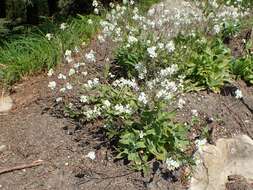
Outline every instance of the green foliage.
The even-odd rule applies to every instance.
[[[136,65],[140,62],[144,61],[147,56],[146,49],[147,49],[147,45],[142,42],[139,42],[135,43],[129,47],[127,46],[127,42],[125,42],[121,47],[117,48],[116,53],[116,58],[115,60],[117,64],[121,66],[122,70],[127,73],[129,77],[133,76],[137,76],[138,73],[137,72],[135,68]]]
[[[239,22],[231,21],[226,21],[228,22],[224,22],[222,25],[222,29],[221,33],[222,35],[222,39],[227,39],[227,38],[235,36],[238,32],[239,34],[239,32],[241,28],[241,26]]]
[[[182,73],[186,76],[186,79],[189,83],[188,90],[196,90],[209,89],[215,92],[219,92],[220,88],[224,85],[224,83],[229,81],[229,64],[231,57],[230,52],[224,45],[220,39],[213,39],[209,40],[202,38],[189,37],[181,42],[180,43],[188,41],[187,44],[190,45],[185,48],[181,49],[181,53],[185,52],[183,56],[183,62],[181,65],[181,69]]]
[[[60,60],[61,52],[61,48],[58,43],[49,41],[45,38],[38,35],[30,35],[29,37],[25,36],[19,37],[14,41],[9,42],[5,42],[3,46],[0,50],[0,80],[7,84],[11,84],[16,81],[20,79],[21,77],[26,76],[35,72],[38,72],[44,69],[48,69],[54,66]]]
[[[60,62],[62,55],[66,49],[71,49],[79,45],[83,42],[87,42],[98,29],[98,23],[100,18],[97,16],[81,16],[80,14],[79,18],[73,18],[67,26],[67,27],[64,31],[60,29],[58,24],[52,22],[48,22],[48,26],[44,26],[44,32],[42,32],[38,29],[34,29],[26,35],[13,36],[9,39],[3,42],[0,53],[0,80],[6,84],[12,84],[20,79],[25,76],[51,68]],[[50,41],[44,37],[48,31],[53,34],[53,37]],[[93,19],[93,24],[87,24],[88,19]]]
[[[232,5],[236,6],[240,8],[245,8],[243,9],[248,8],[252,8],[253,4],[252,0],[240,0],[242,1],[236,0],[225,0],[224,3],[231,5]]]
[[[238,77],[242,78],[242,79],[251,84],[253,84],[253,57],[250,55],[245,55],[247,56],[237,59],[233,60],[231,63],[231,72]]]
[[[188,162],[188,159],[183,150],[185,150],[189,144],[187,139],[188,127],[184,125],[174,122],[173,121],[175,113],[166,111],[167,103],[162,100],[156,101],[151,101],[146,105],[145,105],[138,101],[138,94],[129,87],[116,88],[111,85],[102,85],[95,89],[97,95],[90,98],[88,105],[82,106],[82,109],[73,115],[85,118],[89,121],[102,117],[105,123],[105,129],[108,137],[114,145],[117,153],[116,159],[126,159],[131,162],[132,167],[136,170],[140,170],[147,174],[150,165],[147,163],[153,159],[164,162],[169,158],[174,158],[182,164]],[[93,116],[88,118],[86,112],[91,109],[100,111],[99,117],[93,110]],[[121,113],[113,108],[119,105],[123,105],[123,110]],[[105,104],[105,101],[110,102],[110,104]],[[124,112],[124,109],[131,110]],[[91,93],[90,88],[88,93]],[[149,96],[153,96],[150,93]]]
[[[148,11],[148,10],[153,4],[158,3],[162,0],[138,0],[138,2],[137,2],[140,8],[140,10],[142,10],[144,12]]]
[[[72,18],[70,22],[67,26],[66,30],[62,31],[57,28],[56,34],[55,35],[63,42],[63,48],[64,50],[73,48],[76,46],[81,46],[79,45],[83,43],[81,42],[88,42],[91,37],[97,32],[99,25],[100,16],[90,15],[84,16],[80,15],[79,14],[77,18]],[[94,24],[88,24],[88,20],[91,19],[93,23]]]
[[[118,152],[119,150],[118,158],[126,158],[130,161],[132,161],[135,169],[140,170],[147,171],[148,169],[147,162],[154,158],[160,161],[165,161],[169,157],[175,157],[179,160],[182,159],[182,151],[188,143],[186,138],[187,132],[187,127],[182,125],[173,123],[171,119],[172,119],[173,113],[166,112],[158,106],[154,109],[150,110],[142,110],[138,116],[135,120],[129,120],[124,127],[124,129],[120,132],[119,137]]]

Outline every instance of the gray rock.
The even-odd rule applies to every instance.
[[[0,145],[0,153],[6,151],[7,150],[7,146],[5,145]]]
[[[216,146],[210,144],[206,145],[200,150],[195,155],[200,158],[201,161],[196,167],[191,180],[191,185],[190,190],[220,190],[224,189],[227,182],[228,176],[235,175],[239,175],[244,177],[247,179],[253,179],[253,140],[249,137],[245,135],[240,136],[229,139],[220,139],[216,142]]]
[[[7,111],[11,110],[13,103],[13,102],[10,96],[3,96],[5,97],[0,97],[0,113],[3,112],[9,112]]]

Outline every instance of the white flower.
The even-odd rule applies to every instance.
[[[68,106],[70,109],[73,108],[73,104],[71,103],[69,103]]]
[[[67,24],[66,23],[62,23],[60,26],[61,31],[62,30],[65,30],[67,28]]]
[[[186,104],[185,99],[184,101],[181,97],[178,102],[178,108],[181,109],[182,109],[185,104]]]
[[[172,53],[175,49],[175,45],[173,41],[171,41],[167,43],[165,47],[169,53]]]
[[[71,50],[66,50],[64,55],[67,56],[71,56],[72,52]]]
[[[114,107],[114,108],[118,115],[119,114],[124,114],[122,113],[131,114],[132,112],[132,111],[129,105],[124,106],[120,104],[116,104]]]
[[[204,139],[199,140],[201,139],[197,139],[195,142],[197,148],[201,151],[206,143],[208,142],[206,141],[208,140]]]
[[[101,115],[101,109],[99,107],[95,106],[93,107],[95,108],[85,111],[87,112],[83,112],[83,113],[87,118],[89,120],[93,119]]]
[[[157,57],[156,48],[154,45],[153,47],[147,48],[147,50],[149,54],[150,57],[152,58],[156,58]]]
[[[164,43],[159,43],[157,44],[160,49],[163,49],[164,47]]]
[[[62,97],[58,97],[57,99],[56,97],[56,102],[61,102],[63,100]]]
[[[99,9],[97,8],[95,8],[94,11],[95,14],[99,14]]]
[[[194,110],[191,110],[192,115],[196,117],[198,116],[198,111],[196,109],[192,109]]]
[[[115,8],[113,7],[115,6],[113,2],[110,2],[109,5],[111,8]]]
[[[88,159],[95,160],[96,159],[96,155],[94,151],[92,151],[88,153],[85,157],[90,158]]]
[[[165,164],[166,164],[168,169],[171,171],[172,171],[178,168],[179,166],[180,168],[180,162],[177,161],[172,159],[173,158],[167,158],[165,162]]]
[[[171,66],[164,69],[160,70],[159,75],[162,77],[166,77],[176,73],[178,70],[178,66],[175,64],[171,65]]]
[[[138,42],[138,39],[133,36],[129,36],[128,39],[128,43],[130,44]]]
[[[142,139],[144,136],[144,135],[143,131],[140,131],[139,137]]]
[[[71,90],[73,89],[73,87],[70,83],[66,83],[66,89]]]
[[[75,63],[74,66],[75,69],[78,69],[80,67],[80,63]]]
[[[127,0],[123,0],[123,4],[128,4],[129,1]]]
[[[87,96],[82,95],[80,98],[80,102],[85,103],[88,101]]]
[[[65,80],[66,78],[66,76],[60,73],[58,76],[58,79],[62,79]]]
[[[155,11],[155,9],[153,8],[148,11],[148,15],[150,16],[154,15]]]
[[[71,56],[67,56],[66,58],[65,56],[65,60],[69,63],[73,62],[74,60]]]
[[[108,74],[110,78],[114,78],[116,76],[110,72]]]
[[[48,71],[47,75],[51,77],[54,73],[54,70],[52,68]]]
[[[138,102],[139,101],[146,105],[148,102],[147,97],[146,99],[146,94],[143,92],[141,92],[138,98]]]
[[[98,78],[94,78],[93,80],[88,80],[86,84],[84,84],[84,87],[90,89],[95,87],[99,85],[99,83],[100,83]]]
[[[74,71],[76,70],[72,68],[69,70],[69,74],[67,75],[71,76],[74,75],[76,71]]]
[[[88,21],[88,24],[93,24],[93,23],[92,19],[88,19],[87,23]]]
[[[49,33],[47,33],[45,37],[50,41],[53,37],[53,34]]]
[[[66,88],[64,87],[59,90],[62,94],[63,93],[66,91]]]
[[[49,81],[48,87],[52,89],[53,90],[54,90],[56,86],[56,82],[55,81],[51,81],[50,83]]]
[[[103,36],[102,35],[98,35],[98,39],[100,43],[106,42],[105,41],[105,40]]]
[[[159,100],[161,98],[166,100],[170,100],[172,98],[172,94],[167,91],[168,90],[162,89],[161,90],[160,89],[156,95],[156,96]]]
[[[218,34],[221,30],[220,25],[216,24],[216,26],[215,24],[213,29],[215,34]]]
[[[235,92],[235,95],[236,99],[240,99],[243,98],[242,91],[239,89],[238,88]]]
[[[86,71],[80,73],[84,76],[87,76],[88,72]]]
[[[87,61],[92,62],[96,62],[95,53],[93,50],[90,50],[90,52],[85,54],[85,59],[86,57]]]
[[[97,0],[93,0],[92,6],[95,7],[99,6],[98,5],[98,4]]]
[[[108,108],[109,106],[110,108],[111,104],[108,100],[104,100],[103,103],[104,106]]]
[[[135,1],[134,3],[134,0],[130,0],[130,5],[134,5]]]
[[[139,90],[139,89],[138,85],[134,79],[130,80],[125,79],[123,78],[118,79],[120,80],[115,80],[112,84],[113,86],[123,88],[121,87],[128,86],[132,88],[137,91]]]

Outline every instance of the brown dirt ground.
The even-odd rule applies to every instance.
[[[100,145],[100,141],[97,137],[92,135],[93,126],[83,126],[79,128],[72,122],[66,119],[54,117],[44,110],[50,106],[52,94],[47,88],[48,82],[48,78],[46,74],[28,78],[21,83],[14,86],[11,95],[14,100],[15,105],[12,111],[4,115],[0,115],[0,145],[6,145],[5,150],[0,150],[0,168],[11,167],[23,164],[28,164],[36,160],[40,159],[44,161],[42,165],[27,169],[7,173],[0,175],[0,189],[7,190],[98,190],[108,189],[106,190],[137,190],[148,189],[150,190],[183,189],[187,188],[180,185],[180,171],[173,173],[173,175],[166,175],[158,170],[154,175],[147,177],[142,177],[140,173],[129,171],[125,165],[121,162],[113,162],[109,150]],[[232,95],[234,91],[233,86],[229,86],[223,90],[223,95],[204,92],[186,94],[184,98],[188,101],[185,109],[180,111],[178,115],[178,120],[186,122],[191,122],[191,109],[197,109],[200,115],[203,120],[209,120],[213,117],[213,122],[207,122],[207,125],[210,130],[211,140],[213,142],[219,137],[227,137],[236,135],[242,133],[247,134],[252,137],[253,131],[253,116],[251,108],[253,108],[253,88],[248,87],[244,82],[240,81],[233,85],[239,87],[245,96],[245,100],[236,100]],[[111,55],[112,51],[111,44],[105,44],[102,46],[94,39],[85,51],[92,49],[98,53],[97,57],[98,61],[96,64],[88,65],[89,76],[98,76],[103,70],[106,55]],[[95,150],[97,158],[93,162],[84,156],[91,150]],[[192,129],[192,134],[196,139],[200,134],[201,130],[197,127]],[[56,68],[60,72],[66,70],[67,65]]]

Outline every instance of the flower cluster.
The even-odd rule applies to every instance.
[[[123,0],[123,5],[110,3],[111,11],[106,14],[106,19],[100,22],[101,32],[97,37],[99,44],[109,41],[116,42],[116,64],[113,63],[109,66],[120,68],[124,72],[114,73],[113,69],[107,72],[109,77],[107,81],[97,77],[89,77],[85,62],[91,65],[96,63],[98,54],[92,49],[80,56],[82,60],[76,60],[73,55],[80,50],[66,50],[64,57],[70,68],[64,73],[58,73],[59,84],[54,81],[49,82],[48,87],[55,91],[58,89],[60,96],[56,98],[57,102],[62,101],[66,92],[78,89],[78,100],[81,106],[77,106],[73,103],[67,104],[69,109],[87,122],[101,119],[109,138],[118,140],[117,147],[121,156],[127,158],[135,163],[136,169],[144,170],[149,158],[155,158],[166,164],[169,170],[174,170],[180,167],[184,161],[181,157],[180,141],[185,142],[187,129],[185,125],[174,124],[171,119],[167,110],[168,106],[176,99],[178,109],[182,109],[187,102],[181,95],[185,87],[185,77],[199,69],[201,74],[213,69],[217,71],[215,61],[226,60],[226,53],[215,60],[207,55],[203,56],[206,60],[199,60],[199,52],[214,52],[207,44],[206,38],[197,38],[196,30],[204,26],[199,23],[212,23],[212,31],[218,35],[222,30],[221,25],[229,19],[236,20],[245,16],[246,12],[242,13],[238,8],[219,4],[214,0],[208,1],[208,5],[201,3],[192,3],[183,1],[177,2],[174,9],[163,2],[151,9],[146,16],[141,15],[133,0]],[[93,0],[94,13],[98,14],[101,9],[101,2]],[[186,46],[193,42],[199,49],[194,52]],[[189,36],[192,41],[188,40],[173,38],[179,34],[185,37]],[[235,93],[236,98],[242,98],[242,92],[238,89]],[[200,8],[204,6],[210,6],[212,11],[205,13],[205,9]],[[196,141],[197,147],[201,147],[207,142],[201,141]],[[195,57],[188,59],[186,52],[194,53]],[[198,110],[192,110],[192,116],[198,117]],[[63,23],[60,27],[64,31],[68,26]],[[193,60],[199,62],[190,64],[184,68],[187,63]],[[54,71],[50,70],[47,76],[54,76]],[[213,79],[213,72],[205,80]],[[175,144],[172,150],[168,148],[171,144]],[[75,77],[77,85],[71,82]],[[92,20],[87,20],[88,24],[93,24]],[[88,157],[95,159],[94,153]],[[85,78],[85,82],[81,82],[80,78]],[[47,35],[49,41],[53,36]],[[224,48],[217,52],[225,52]],[[183,6],[185,11],[181,11]],[[104,64],[108,64],[109,59]],[[181,69],[190,68],[185,70]]]

